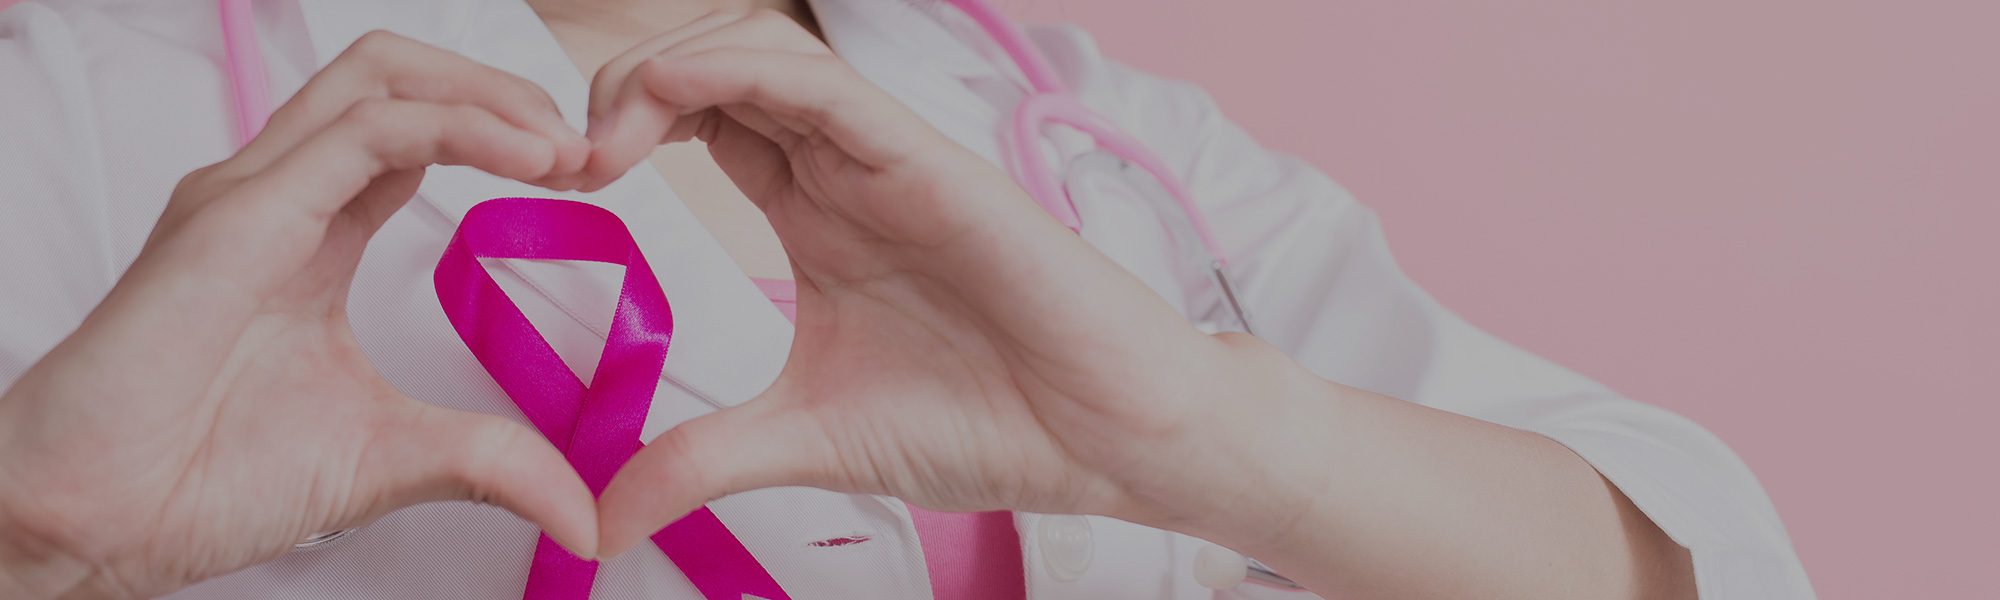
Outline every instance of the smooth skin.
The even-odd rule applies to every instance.
[[[489,500],[539,524],[582,555],[614,556],[709,499],[780,484],[892,495],[931,509],[1100,514],[1192,534],[1259,557],[1310,588],[1332,597],[1693,598],[1689,557],[1577,455],[1544,437],[1325,382],[1253,336],[1201,334],[1148,289],[1049,217],[1002,172],[949,140],[849,68],[790,16],[762,11],[703,16],[611,62],[596,77],[588,142],[561,127],[545,97],[517,79],[387,34],[373,34],[319,75],[245,152],[184,181],[143,254],[97,311],[0,401],[0,597],[150,597],[270,558],[309,532],[362,523],[416,501]],[[636,455],[591,509],[588,494],[552,448],[512,422],[432,408],[386,387],[354,345],[339,307],[366,237],[412,193],[425,163],[463,164],[558,189],[603,187],[667,142],[699,138],[782,239],[800,288],[798,330],[786,370],[762,397],[677,426]],[[530,465],[519,472],[488,468],[497,462]]]
[[[415,192],[428,164],[470,165],[504,177],[539,183],[577,173],[588,160],[588,142],[560,119],[547,95],[528,82],[407,39],[376,32],[351,46],[274,115],[266,131],[235,156],[183,179],[137,259],[77,330],[27,371],[0,399],[0,598],[150,598],[281,555],[308,534],[364,524],[398,508],[427,501],[466,500],[498,504],[540,525],[564,545],[588,554],[597,547],[597,521],[590,493],[560,454],[534,431],[501,417],[444,409],[403,395],[383,380],[355,342],[343,307],[368,237]]]

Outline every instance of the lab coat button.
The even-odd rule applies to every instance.
[[[1094,540],[1090,525],[1086,517],[1074,515],[1049,515],[1041,517],[1038,529],[1038,538],[1041,555],[1051,577],[1060,582],[1074,581],[1081,577],[1090,566],[1094,555]]]

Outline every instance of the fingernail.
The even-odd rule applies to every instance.
[[[591,119],[587,126],[585,136],[591,143],[593,150],[608,136],[616,117],[616,108],[605,110],[601,117]]]
[[[624,549],[621,549],[616,552],[609,553],[606,555],[598,558],[598,560],[605,561],[613,560],[624,553]]]

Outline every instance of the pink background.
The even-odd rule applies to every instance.
[[[2000,444],[1989,429],[2000,408],[2000,151],[2000,4],[1989,0],[1689,0],[1661,2],[1410,0],[998,0],[1027,20],[1077,22],[1092,29],[1110,54],[1149,69],[1202,83],[1267,144],[1305,156],[1346,183],[1383,215],[1403,265],[1417,280],[1476,324],[1637,397],[1688,414],[1721,435],[1757,470],[1781,511],[1818,590],[1824,598],[1995,598],[2000,557]]]
[[[1762,477],[1822,598],[2000,598],[2000,446],[1991,425],[2000,414],[2000,90],[2000,1],[1684,0],[1669,2],[1596,2],[1584,0],[997,0],[1030,21],[1074,21],[1094,31],[1107,53],[1148,69],[1201,83],[1266,144],[1305,156],[1343,182],[1383,215],[1393,247],[1412,276],[1475,324],[1644,400],[1687,414],[1726,439]]]

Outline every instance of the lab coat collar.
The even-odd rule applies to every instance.
[[[996,98],[979,93],[974,87],[981,84],[1007,88],[1018,86],[1019,79],[1001,53],[995,61],[987,57],[1000,49],[964,13],[944,2],[933,0],[808,0],[830,47],[867,79],[892,95],[950,138],[997,165],[1003,165],[999,133],[1019,96]]]
[[[808,0],[830,46],[868,79],[897,98],[956,141],[998,165],[1002,164],[999,130],[1019,96],[976,92],[968,84],[988,84],[987,90],[1022,86],[1024,78],[994,41],[957,8],[937,0]],[[441,0],[421,2],[402,0],[299,0],[319,66],[324,66],[361,35],[378,28],[471,56],[540,84],[554,96],[562,112],[576,128],[584,125],[588,84],[563,57],[547,29],[534,16],[521,0]],[[446,207],[454,198],[437,198],[445,212],[455,218],[470,206]]]
[[[971,22],[957,8],[939,0],[808,0],[831,47],[839,51],[844,47],[860,44],[881,43],[902,49],[908,56],[919,58],[923,64],[944,75],[965,78],[983,76],[993,71],[993,63],[984,58],[956,32],[955,24]]]

